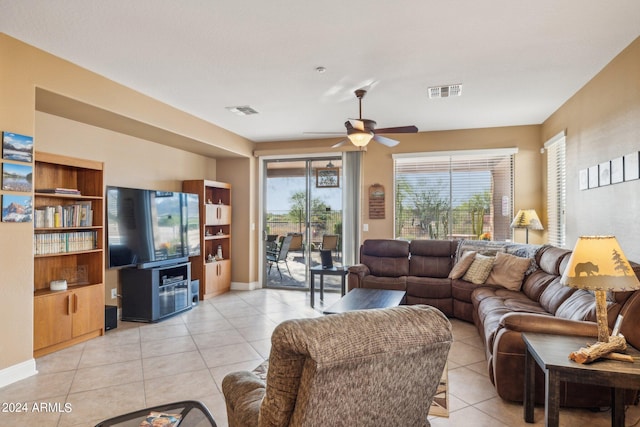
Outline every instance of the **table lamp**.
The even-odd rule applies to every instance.
[[[578,240],[561,279],[561,284],[580,289],[594,291],[595,295],[596,312],[598,331],[598,342],[609,343],[609,334],[607,318],[607,312],[606,291],[628,291],[640,289],[640,283],[614,236],[581,236]]]
[[[535,209],[520,209],[514,218],[510,226],[512,228],[526,228],[526,242],[528,245],[528,234],[529,230],[542,230],[544,229],[536,213]]]

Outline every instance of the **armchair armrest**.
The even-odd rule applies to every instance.
[[[257,427],[259,415],[260,407],[266,391],[266,386],[265,382],[252,372],[244,371],[231,373],[224,377],[222,384],[222,389],[226,402],[229,427],[238,427],[242,426],[253,427]]]
[[[352,289],[361,287],[362,279],[365,276],[370,274],[369,268],[364,264],[356,264],[348,267],[348,290],[352,290]]]
[[[499,329],[508,329],[517,332],[526,332],[543,333],[559,335],[569,335],[589,337],[598,337],[597,324],[593,322],[572,320],[539,314],[512,312],[504,315],[500,320]]]

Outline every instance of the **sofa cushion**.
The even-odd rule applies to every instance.
[[[405,276],[409,274],[409,243],[406,241],[382,239],[367,239],[361,247],[360,262],[368,266],[370,270],[370,274],[374,276],[391,277]]]
[[[525,295],[534,301],[539,301],[541,295],[551,282],[559,276],[550,274],[541,269],[539,269],[525,277],[521,290]]]
[[[537,253],[535,259],[538,266],[548,274],[556,275],[561,275],[560,269],[564,259],[570,255],[571,251],[569,250],[547,245],[542,247]]]
[[[366,288],[378,289],[399,290],[406,291],[406,276],[394,277],[385,277],[381,276],[367,275],[369,276],[364,276],[361,283],[361,287]]]
[[[407,295],[424,298],[436,299],[451,298],[451,280],[447,278],[421,277],[416,276],[407,276],[406,281],[406,285]]]
[[[464,276],[468,269],[474,261],[476,253],[475,251],[465,251],[460,258],[456,263],[451,270],[448,276],[451,279],[458,279]]]
[[[557,276],[546,288],[542,293],[539,300],[540,305],[548,312],[555,315],[558,307],[576,291],[576,289],[561,284],[560,281],[561,277]]]
[[[470,282],[477,285],[484,284],[490,273],[493,266],[494,257],[485,256],[480,254],[476,254],[473,262],[463,277],[463,280]]]
[[[501,319],[503,315],[513,312],[521,312],[543,314],[548,314],[539,304],[526,297],[522,292],[510,290],[500,287],[487,287],[483,286],[475,289],[471,297],[474,305],[475,315],[481,326],[481,332],[485,341],[485,348],[488,354],[493,354],[493,341]]]
[[[596,322],[595,303],[595,297],[591,292],[581,289],[577,289],[574,293],[561,304],[556,311],[555,316],[562,318],[573,320],[589,321]],[[607,297],[607,305],[608,325],[612,328],[621,309],[621,305],[611,299],[610,292]]]
[[[453,256],[455,252],[456,243],[448,240],[431,240],[420,239],[411,241],[409,248],[410,254],[410,262],[409,260],[410,270],[409,275],[414,276],[421,276],[439,278],[446,278],[451,270],[453,262]]]
[[[531,258],[523,258],[505,253],[498,252],[496,254],[492,269],[486,281],[487,284],[498,285],[510,290],[517,291],[521,289],[522,283],[525,273],[531,265]]]

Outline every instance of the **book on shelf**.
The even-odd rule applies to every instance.
[[[97,232],[93,231],[75,231],[77,232],[49,233],[40,233],[34,234],[34,255],[49,255],[92,250],[97,248]]]
[[[68,188],[55,187],[57,188],[46,188],[36,189],[35,192],[38,193],[64,194],[78,195],[82,195],[81,194],[80,190],[76,189]]]
[[[88,227],[93,225],[93,211],[91,201],[86,201],[67,205],[47,206],[38,207],[34,211],[34,228],[53,228],[76,227]]]

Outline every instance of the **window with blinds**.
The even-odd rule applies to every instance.
[[[513,158],[518,149],[508,149],[463,151],[449,152],[400,154],[394,155],[395,225],[395,237],[407,239],[461,239],[509,240],[512,236],[510,225],[513,214]]]
[[[547,195],[548,243],[560,247],[566,247],[566,231],[565,216],[566,194],[566,140],[564,131],[549,140],[544,146],[547,153]]]

